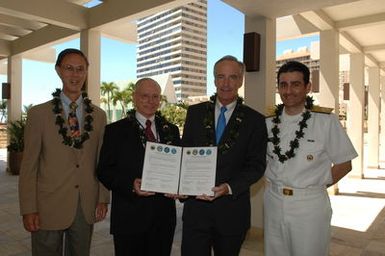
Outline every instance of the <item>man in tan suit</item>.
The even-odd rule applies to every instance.
[[[33,107],[28,113],[25,135],[25,146],[19,181],[20,208],[25,229],[31,233],[32,241],[32,254],[36,256],[47,255],[63,255],[63,238],[65,233],[64,251],[65,255],[89,255],[93,223],[104,219],[108,210],[109,193],[96,179],[95,172],[99,150],[101,146],[106,119],[105,113],[99,107],[92,105],[86,94],[81,91],[87,76],[88,60],[82,52],[76,49],[66,49],[59,54],[55,68],[63,84],[62,90],[57,89],[53,94],[53,100]]]

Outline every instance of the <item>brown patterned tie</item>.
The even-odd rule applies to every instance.
[[[153,142],[157,141],[156,140],[151,128],[151,122],[150,120],[146,120],[145,135],[146,135],[147,141]]]
[[[70,111],[68,117],[68,125],[69,123],[71,137],[79,137],[80,135],[79,123],[76,114],[76,110],[78,106],[77,106],[76,102],[71,102],[69,106],[70,107]]]

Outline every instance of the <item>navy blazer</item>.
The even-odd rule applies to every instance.
[[[133,183],[136,178],[141,178],[143,166],[145,150],[140,135],[142,133],[135,119],[131,120],[126,118],[106,126],[103,143],[101,150],[97,172],[99,179],[105,187],[112,191],[111,220],[111,234],[131,234],[141,232],[146,232],[154,221],[168,222],[175,227],[176,221],[176,216],[175,201],[166,197],[162,194],[158,194],[148,197],[140,197],[133,193]],[[180,145],[180,137],[178,127],[170,123],[167,123],[169,131],[167,137],[171,137],[171,145]],[[161,143],[165,143],[166,135],[163,128],[155,118],[157,130]]]
[[[223,196],[211,202],[202,201],[191,198],[185,202],[183,217],[184,225],[193,225],[199,227],[199,225],[214,225],[217,230],[224,234],[239,234],[246,231],[250,226],[250,186],[261,178],[264,174],[266,163],[267,129],[266,131],[265,117],[261,114],[247,106],[237,104],[227,125],[218,146],[219,149],[224,147],[224,143],[233,138],[229,149],[224,151],[218,150],[216,178],[216,186],[227,182],[230,186],[232,191],[232,195]],[[205,102],[196,105],[190,106],[188,110],[182,141],[182,146],[204,146],[212,144],[215,145],[215,122],[214,111],[215,105],[209,102]],[[207,124],[207,119],[211,119],[211,131],[208,131]],[[241,117],[241,123],[235,119]],[[213,223],[205,220],[214,219]],[[237,111],[242,114],[237,115]]]

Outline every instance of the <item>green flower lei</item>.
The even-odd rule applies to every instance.
[[[235,144],[237,139],[239,135],[239,129],[245,115],[244,112],[243,98],[238,96],[236,106],[234,110],[232,115],[234,116],[235,121],[232,126],[228,127],[230,128],[229,132],[229,136],[224,139],[218,146],[219,153],[224,154]],[[203,121],[203,124],[206,131],[207,141],[206,145],[211,146],[215,145],[215,132],[214,117],[213,119],[215,108],[215,104],[217,95],[216,93],[211,96],[209,101],[207,103],[207,108],[206,115]]]
[[[306,111],[302,115],[302,120],[298,123],[299,127],[299,130],[295,131],[296,137],[289,143],[290,149],[283,154],[281,154],[281,149],[279,145],[280,141],[279,135],[280,131],[277,125],[281,123],[280,117],[283,111],[284,104],[280,104],[276,106],[275,113],[275,117],[271,120],[274,124],[271,130],[273,135],[273,139],[270,139],[274,146],[273,152],[278,156],[278,160],[282,163],[295,156],[295,151],[299,146],[299,139],[304,137],[304,129],[307,128],[307,121],[311,116],[311,110],[313,106],[313,98],[309,96],[306,97],[305,107]]]
[[[161,129],[163,136],[163,141],[165,141],[165,144],[171,145],[173,141],[174,137],[172,133],[170,128],[169,123],[166,118],[162,115],[160,111],[155,112],[155,121],[157,125],[157,129]],[[144,127],[139,123],[135,116],[136,110],[132,109],[127,112],[127,117],[136,127],[139,133],[139,137],[143,145],[145,145],[147,140]]]
[[[63,139],[62,143],[71,147],[78,149],[82,148],[84,142],[90,138],[89,134],[93,129],[92,123],[93,119],[92,115],[93,109],[91,105],[91,101],[88,97],[87,92],[82,92],[83,101],[85,109],[86,114],[84,118],[84,126],[83,133],[79,137],[75,138],[68,136],[67,131],[68,130],[65,126],[66,121],[64,119],[62,114],[63,110],[60,97],[61,90],[57,88],[55,92],[52,93],[53,98],[51,102],[52,102],[53,106],[53,112],[56,117],[55,124],[59,126],[58,132],[62,137]]]

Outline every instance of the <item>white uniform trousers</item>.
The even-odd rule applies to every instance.
[[[332,212],[329,197],[325,188],[293,189],[287,188],[269,183],[266,188],[264,196],[264,226],[265,256],[328,256],[331,230],[330,225]]]

